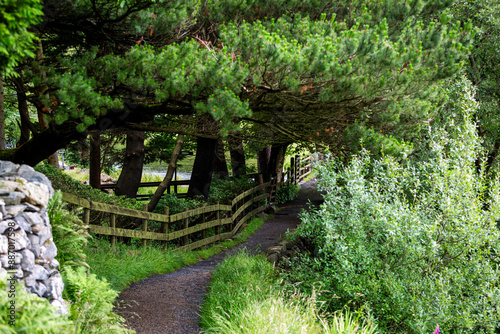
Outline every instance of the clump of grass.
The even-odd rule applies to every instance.
[[[307,296],[296,293],[289,295],[274,273],[274,267],[262,256],[252,257],[243,252],[225,260],[216,270],[212,279],[212,283],[203,305],[201,325],[205,329],[204,333],[293,333],[370,334],[375,332],[375,327],[361,322],[360,317],[348,312],[339,312],[328,318],[321,315],[321,308],[314,296]]]
[[[169,272],[196,262],[196,258],[191,254],[183,254],[169,250],[162,250],[160,247],[150,246],[143,247],[118,243],[115,248],[111,248],[110,243],[106,240],[100,239],[94,241],[87,251],[87,260],[92,272],[96,274],[98,278],[105,278],[109,283],[111,288],[117,291],[121,291],[132,283],[140,280],[154,274]]]

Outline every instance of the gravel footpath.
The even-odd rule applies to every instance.
[[[155,275],[133,284],[121,293],[118,299],[121,306],[115,311],[126,319],[127,326],[133,329],[139,334],[183,334],[200,333],[199,320],[199,314],[204,296],[209,286],[211,275],[215,268],[227,255],[244,248],[254,253],[264,251],[278,242],[287,230],[296,228],[300,221],[297,215],[302,209],[306,209],[309,201],[314,205],[321,204],[322,196],[316,191],[316,181],[312,180],[301,184],[301,188],[297,199],[280,206],[280,210],[261,227],[245,242],[229,250],[197,263],[167,274]]]

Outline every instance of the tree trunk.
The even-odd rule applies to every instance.
[[[230,150],[231,163],[232,169],[232,173],[234,177],[238,177],[246,173],[246,165],[245,156],[243,148],[243,143],[241,139],[232,137],[233,138],[229,138],[228,142]]]
[[[92,133],[89,137],[90,146],[89,169],[89,182],[90,186],[96,189],[101,189],[101,163],[100,140],[100,133]]]
[[[175,146],[171,156],[166,175],[155,192],[148,205],[148,211],[151,212],[154,210],[161,198],[165,191],[170,185],[175,170],[178,157],[182,148],[184,136],[183,134],[179,134],[177,138]]]
[[[67,122],[60,125],[54,126],[40,133],[36,134],[26,143],[16,148],[0,151],[0,160],[5,160],[20,164],[28,164],[26,165],[34,166],[41,161],[60,148],[67,146],[72,140],[80,140],[86,136],[86,133],[77,132],[76,127],[77,123]]]
[[[214,165],[213,169],[214,173],[218,174],[221,179],[226,179],[228,176],[228,172],[227,163],[225,157],[224,143],[223,143],[222,139],[219,139],[216,146],[215,153]]]
[[[122,171],[117,182],[117,187],[115,191],[115,195],[124,195],[127,197],[132,198],[136,196],[142,176],[144,157],[144,142],[145,136],[143,131],[138,131],[130,130],[127,131],[126,152]]]
[[[20,116],[20,123],[18,123],[20,128],[21,136],[17,143],[17,147],[19,147],[25,143],[30,139],[30,119],[29,112],[25,90],[23,76],[19,76],[16,80],[17,92],[18,108]]]
[[[285,157],[286,150],[289,144],[273,144],[271,150],[270,159],[268,169],[268,174],[272,176],[277,176],[277,181],[278,183],[282,182],[283,175],[282,174]]]
[[[46,92],[48,88],[46,84],[46,73],[43,67],[43,47],[41,39],[39,39],[37,45],[35,60],[37,64],[34,68],[35,73],[39,75],[40,80],[40,84],[35,87],[36,101],[37,99],[36,105],[38,117],[39,125],[39,130],[42,131],[46,130],[48,128],[48,124],[45,115],[47,113],[49,113],[50,108],[42,100],[48,100],[49,96]],[[59,167],[58,154],[57,150],[47,158],[50,165],[54,166]]]
[[[257,155],[259,172],[262,176],[262,182],[266,182],[270,181],[272,176],[278,176],[278,173],[282,172],[285,156],[286,149],[289,144],[272,144],[274,145],[263,148]],[[281,176],[277,181],[281,183]]]
[[[4,97],[4,95],[3,78],[1,76],[0,78],[0,150],[4,150],[6,149],[6,145],[5,120]]]
[[[187,196],[192,197],[201,195],[207,198],[208,196],[212,178],[215,156],[215,152],[217,141],[217,139],[204,138],[198,137],[197,140],[197,148],[195,160],[188,190]]]
[[[260,182],[264,183],[269,181],[270,179],[269,168],[269,164],[271,156],[271,146],[267,146],[269,147],[264,147],[262,150],[257,153],[257,157],[258,171],[261,176],[261,178],[259,178],[259,182]]]

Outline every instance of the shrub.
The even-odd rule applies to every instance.
[[[499,232],[494,218],[500,215],[499,187],[498,180],[490,184],[488,198],[484,195],[487,182],[482,172],[478,172],[475,163],[480,151],[475,125],[469,120],[475,107],[471,92],[465,86],[464,93],[451,100],[456,101],[455,113],[461,112],[464,121],[458,124],[450,122],[446,128],[430,130],[428,143],[429,151],[416,162],[398,162],[389,157],[379,160],[372,160],[365,151],[342,170],[333,160],[320,166],[320,188],[326,191],[325,202],[318,211],[304,214],[298,234],[312,239],[316,247],[316,259],[307,259],[292,272],[296,279],[316,279],[322,282],[324,288],[331,291],[329,305],[332,310],[338,309],[349,303],[358,306],[366,305],[385,333],[431,333],[438,323],[443,331],[449,333],[494,333],[500,321],[499,256]]]
[[[276,201],[280,204],[296,199],[298,197],[300,186],[298,185],[293,184],[289,183],[285,183],[284,185],[279,188],[278,189],[276,195]]]
[[[247,176],[245,175],[238,178],[222,179],[217,176],[214,176],[210,189],[208,200],[211,203],[231,204],[231,201],[237,196],[243,192],[252,188],[256,186],[257,184]]]
[[[153,212],[159,213],[163,213],[165,207],[169,207],[169,214],[174,214],[182,212],[188,210],[200,207],[203,203],[195,199],[187,198],[179,198],[174,194],[164,194],[156,207]]]

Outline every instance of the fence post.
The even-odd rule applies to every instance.
[[[163,222],[162,225],[162,233],[169,235],[168,234],[169,226],[169,222]],[[165,207],[164,208],[164,215],[168,216],[168,221],[170,221],[169,212],[169,207],[167,206]],[[166,242],[165,240],[165,247],[166,247],[168,243],[168,239]]]
[[[268,205],[269,207],[272,203],[272,197],[273,187],[273,183],[271,179],[271,182],[269,186],[269,190],[268,195],[269,193],[268,200]]]
[[[301,164],[301,159],[299,155],[296,155],[295,158],[295,173],[296,171],[295,178],[295,184],[298,184],[300,181],[301,169],[300,162]]]
[[[90,221],[90,209],[86,208],[84,208],[84,223],[85,225],[89,225]]]
[[[116,227],[116,215],[113,213],[111,213],[110,218],[110,224],[111,228],[115,229]],[[116,243],[116,237],[117,236],[113,235],[111,237],[111,247],[114,248]]]
[[[220,204],[221,203],[217,202],[218,210],[216,212],[216,219],[218,220],[218,224],[215,231],[216,235],[220,235],[221,230],[221,226],[220,211]]]
[[[277,183],[277,178],[273,178],[275,179],[271,179],[271,186],[270,199],[270,203],[274,203],[276,201]]]
[[[184,229],[188,229],[189,227],[189,218],[185,218],[184,221]],[[183,239],[183,245],[187,245],[189,240],[188,235],[185,235]],[[186,209],[183,211],[187,211],[187,207]]]
[[[142,219],[142,230],[147,233],[148,225],[147,219]],[[143,211],[147,212],[148,210],[148,205],[149,204],[145,203],[143,205]],[[148,240],[144,239],[142,241],[142,246],[145,247],[146,247],[147,243],[147,241]]]
[[[175,181],[179,180],[177,178],[177,160],[175,164],[174,175],[174,180]],[[174,181],[174,193],[177,195],[178,193],[178,188],[176,183]]]
[[[206,237],[206,230],[204,229],[200,232],[202,232],[202,239],[204,240]],[[206,223],[205,222],[205,213],[202,213],[202,224]],[[205,246],[204,248],[206,248]]]

